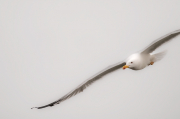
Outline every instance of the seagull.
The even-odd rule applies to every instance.
[[[83,91],[85,89],[90,85],[96,81],[100,79],[104,76],[116,70],[121,68],[124,69],[128,68],[134,70],[140,70],[145,68],[146,67],[150,65],[152,65],[156,62],[162,59],[166,53],[166,51],[160,52],[161,53],[151,54],[151,53],[160,46],[165,43],[171,40],[180,34],[180,29],[179,29],[164,36],[154,41],[142,51],[137,53],[135,53],[129,56],[126,60],[116,64],[108,67],[96,74],[81,84],[76,88],[65,95],[59,99],[49,104],[43,106],[37,107],[30,108],[32,109],[35,108],[40,109],[48,107],[51,107],[60,103]]]

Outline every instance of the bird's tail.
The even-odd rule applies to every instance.
[[[152,62],[156,62],[160,60],[166,55],[167,51],[167,50],[164,51],[159,53],[153,54],[151,56],[151,60]]]

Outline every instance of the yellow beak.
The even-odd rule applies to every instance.
[[[124,65],[123,68],[124,69],[129,68],[129,66],[128,65]]]

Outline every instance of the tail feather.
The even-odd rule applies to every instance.
[[[156,62],[160,60],[166,55],[167,51],[166,49],[165,51],[151,55],[151,61]]]

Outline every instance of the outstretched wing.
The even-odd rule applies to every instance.
[[[147,54],[153,52],[153,51],[164,43],[165,43],[171,40],[175,37],[180,34],[180,30],[176,30],[176,31],[170,33],[156,40],[152,43],[143,51],[142,52],[142,53],[146,53]]]
[[[102,71],[98,73],[86,81],[80,85],[75,89],[70,92],[59,99],[49,104],[43,106],[37,107],[30,108],[32,109],[35,108],[40,109],[50,106],[53,106],[62,102],[63,101],[64,101],[69,98],[71,98],[71,97],[76,95],[77,94],[83,91],[87,87],[99,79],[105,75],[114,71],[118,69],[123,67],[123,66],[127,63],[123,62],[121,63],[120,63],[113,65],[109,67],[108,67]]]

